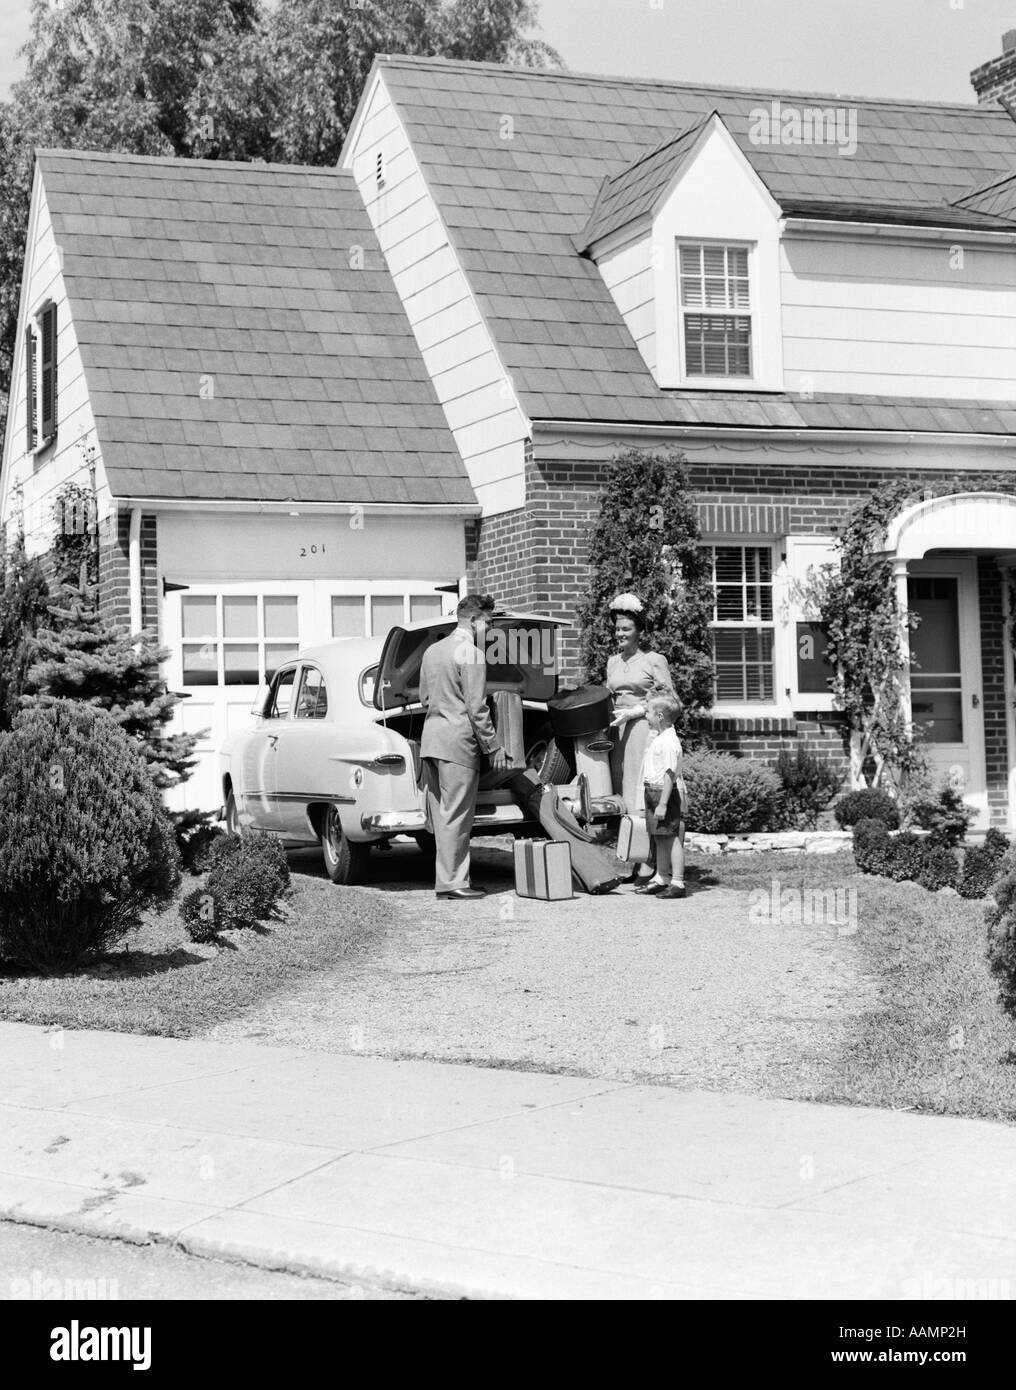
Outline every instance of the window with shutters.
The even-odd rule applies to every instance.
[[[57,433],[57,307],[51,303],[44,306],[26,331],[25,347],[26,379],[26,442],[28,451],[40,451],[51,443]]]
[[[775,698],[775,632],[773,590],[773,550],[769,545],[716,545],[711,547],[713,571],[714,605],[711,625],[714,654],[716,704],[773,703]]]
[[[750,378],[753,372],[751,294],[749,271],[749,250],[748,246],[702,243],[679,243],[679,290],[684,370],[686,378]]]

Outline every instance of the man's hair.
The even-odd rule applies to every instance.
[[[491,595],[469,595],[460,600],[456,609],[456,616],[460,619],[471,621],[480,617],[489,617],[495,611],[495,601]]]
[[[652,695],[647,702],[647,708],[657,710],[666,722],[673,726],[682,711],[682,705],[676,697],[668,694]]]

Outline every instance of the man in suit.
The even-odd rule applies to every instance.
[[[429,817],[436,843],[436,894],[442,899],[475,899],[485,896],[485,890],[471,887],[469,841],[474,818],[483,754],[490,757],[494,770],[508,768],[508,754],[500,745],[486,703],[486,663],[483,645],[487,621],[493,609],[493,599],[470,596],[460,600],[456,612],[458,626],[449,636],[430,647],[423,656],[420,681],[421,702],[427,710],[421,745]]]

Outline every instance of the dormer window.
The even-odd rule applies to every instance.
[[[685,377],[752,377],[752,327],[748,251],[746,246],[698,243],[679,243],[680,304]]]

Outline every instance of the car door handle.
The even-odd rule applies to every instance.
[[[278,741],[278,735],[270,734],[268,737],[268,741],[272,749],[276,749]]]

